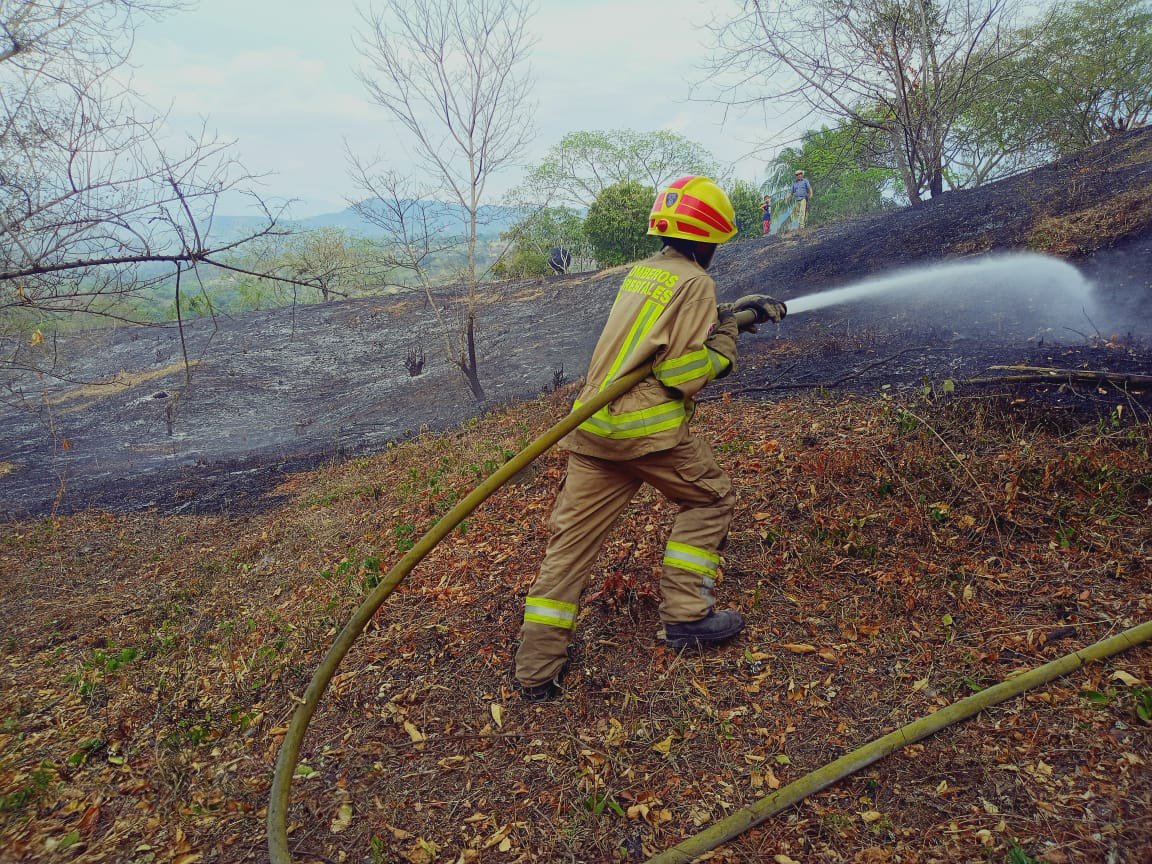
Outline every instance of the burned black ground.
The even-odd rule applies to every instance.
[[[490,399],[484,406],[472,400],[460,376],[442,356],[430,313],[421,297],[389,296],[191,322],[185,330],[191,373],[185,371],[180,336],[174,327],[108,330],[63,337],[54,346],[53,376],[20,375],[5,382],[0,410],[0,518],[99,508],[177,512],[238,512],[271,504],[266,494],[289,473],[353,454],[371,453],[421,431],[450,428],[495,405],[525,399],[583,372],[621,275],[617,270],[490,286],[478,320],[481,372]],[[1152,345],[1147,317],[1152,287],[1152,130],[1140,130],[1048,167],[975,190],[955,192],[922,206],[816,227],[797,234],[722,246],[713,268],[722,299],[765,292],[786,300],[888,272],[945,260],[1028,249],[1054,253],[1073,263],[1093,282],[1108,319],[1085,318],[1056,332],[1038,330],[1025,311],[966,309],[962,328],[953,313],[866,303],[795,317],[742,343],[737,372],[708,390],[710,400],[727,393],[760,399],[805,388],[944,399],[957,390],[1044,411],[1052,423],[1147,422],[1152,405],[1149,386],[1115,380],[965,383],[1010,374],[991,367],[1014,365],[1152,375]],[[413,347],[422,348],[430,359],[420,377],[409,377],[403,361]]]

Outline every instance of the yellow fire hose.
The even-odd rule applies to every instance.
[[[649,859],[646,864],[685,864],[796,803],[899,749],[1034,687],[1039,686],[1076,669],[1088,661],[1106,658],[1152,638],[1152,621],[1148,621],[1104,640],[1022,673],[912,722],[847,754],[727,817],[669,849]]]
[[[268,844],[271,864],[293,864],[287,844],[287,816],[292,780],[303,739],[316,708],[343,658],[378,609],[414,568],[440,541],[502,485],[601,408],[625,393],[650,374],[651,364],[645,365],[622,377],[548,430],[486,479],[447,513],[397,562],[360,606],[337,636],[313,676],[291,720],[277,757],[267,814]],[[743,325],[751,324],[756,317],[753,311],[736,312],[737,321]]]
[[[287,818],[292,782],[304,736],[315,710],[343,658],[379,608],[422,559],[463,520],[502,485],[602,407],[625,393],[650,374],[650,363],[621,378],[560,421],[486,479],[435,524],[382,579],[341,630],[315,672],[289,724],[277,757],[267,813],[268,846],[271,864],[293,864],[288,848]],[[813,772],[649,860],[649,864],[688,862],[780,811],[898,749],[1024,691],[1047,682],[1080,666],[1083,662],[1107,657],[1152,638],[1152,621],[1010,679],[905,726]],[[753,312],[736,313],[743,323],[750,323]]]

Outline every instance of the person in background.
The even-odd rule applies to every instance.
[[[813,197],[812,184],[804,177],[805,171],[797,169],[794,174],[794,180],[786,201],[795,199],[792,215],[792,220],[799,230],[805,227],[810,202]]]
[[[608,531],[644,483],[652,485],[680,507],[662,558],[659,613],[666,645],[675,649],[722,642],[740,633],[745,623],[739,609],[715,610],[713,590],[736,499],[730,479],[719,466],[708,444],[689,433],[694,395],[712,380],[728,375],[734,365],[738,332],[785,317],[785,304],[764,295],[754,295],[717,307],[715,284],[706,271],[718,246],[736,234],[734,209],[726,193],[708,177],[687,176],[661,190],[650,213],[648,234],[660,237],[664,248],[631,268],[620,287],[592,357],[577,408],[622,376],[652,363],[646,378],[570,432],[561,444],[569,450],[567,474],[550,513],[548,546],[538,574],[528,592],[513,673],[525,701],[546,701],[558,696],[568,664],[568,648],[578,617],[578,604]],[[755,322],[740,323],[734,313],[752,309]]]
[[[571,256],[570,251],[563,247],[552,247],[550,250],[548,264],[555,274],[559,275],[566,274],[571,265]]]
[[[771,198],[770,194],[765,194],[761,205],[762,215],[763,236],[767,236],[770,234],[771,218]]]

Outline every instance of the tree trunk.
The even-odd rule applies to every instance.
[[[476,400],[483,402],[487,397],[479,379],[474,333],[474,314],[470,309],[467,315],[466,329],[467,359],[460,367]]]
[[[889,133],[894,155],[902,182],[908,195],[911,205],[920,204],[919,190],[908,161],[900,125],[894,122],[889,129]]]
[[[475,341],[475,311],[477,303],[476,245],[479,202],[475,154],[470,152],[469,157],[470,175],[472,179],[470,188],[468,238],[468,287],[465,336],[467,356],[462,369],[474,398],[481,403],[487,399],[479,378]]]
[[[943,177],[941,168],[937,165],[931,172],[929,184],[930,196],[934,199],[943,194]]]

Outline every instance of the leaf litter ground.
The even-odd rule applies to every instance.
[[[508,674],[524,597],[545,545],[547,513],[565,468],[563,455],[551,452],[493,497],[423,563],[384,607],[342,665],[311,726],[294,784],[290,842],[298,862],[639,861],[875,737],[1006,677],[1152,617],[1152,430],[1121,409],[1092,421],[1060,419],[1019,395],[938,397],[928,392],[903,398],[793,394],[770,404],[727,398],[702,405],[696,423],[741,493],[718,594],[747,615],[749,629],[730,645],[697,653],[671,653],[657,638],[657,573],[672,509],[643,491],[601,554],[581,613],[574,666],[564,698],[542,706],[520,702]],[[5,525],[0,555],[6,611],[0,751],[0,861],[230,862],[267,860],[263,821],[273,761],[295,703],[336,631],[384,571],[456,500],[563,413],[572,394],[561,392],[393,447],[381,455],[294,475],[276,492],[290,502],[243,517],[86,513]],[[1007,702],[849,777],[712,853],[722,862],[1142,862],[1152,859],[1152,648],[1142,646]]]

